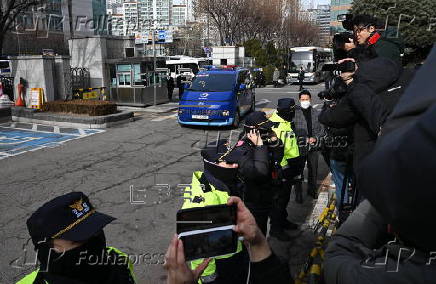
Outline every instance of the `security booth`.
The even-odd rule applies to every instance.
[[[115,102],[120,105],[136,106],[140,107],[168,102],[167,77],[167,72],[165,66],[165,59],[161,57],[156,58],[156,70],[154,70],[154,62],[153,58],[126,58],[119,60],[113,60],[109,63],[110,79],[111,77],[110,88],[110,100]]]

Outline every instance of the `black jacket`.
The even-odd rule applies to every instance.
[[[391,242],[396,238],[387,232],[387,224],[377,210],[367,201],[363,201],[340,228],[329,242],[325,255],[324,266],[324,278],[326,284],[398,284],[434,284],[436,279],[436,261],[431,265],[425,265],[430,258],[418,250],[412,255],[414,249],[399,242]]]
[[[399,78],[401,69],[397,64],[388,59],[379,57],[365,62],[360,63],[359,68],[354,77],[354,82],[350,85],[347,93],[336,105],[328,106],[325,105],[319,116],[319,122],[329,127],[338,128],[342,128],[353,127],[354,149],[354,167],[357,168],[361,160],[367,156],[373,149],[381,127],[389,114],[388,109],[383,102],[378,94],[386,90],[396,82]]]
[[[271,202],[272,194],[270,185],[271,183],[271,176],[269,158],[268,147],[264,145],[262,146],[254,146],[247,138],[239,141],[238,146],[235,147],[234,152],[234,156],[239,158],[236,162],[238,165],[239,175],[245,184],[244,202],[250,207],[252,206],[259,207],[269,207]]]
[[[352,135],[352,128],[338,128],[326,127],[325,130],[326,134],[323,138],[324,147],[329,150],[330,158],[332,160],[346,162],[353,159],[349,156],[352,156],[352,146],[353,142]]]
[[[263,284],[267,283],[282,284],[289,284],[293,282],[288,266],[285,264],[281,263],[277,256],[273,254],[271,256],[259,262],[251,263],[252,275],[250,279],[250,284]]]
[[[384,126],[374,151],[362,164],[361,169],[357,172],[359,188],[369,200],[362,203],[337,232],[330,243],[326,252],[325,271],[326,284],[354,283],[413,284],[428,284],[436,282],[436,263],[434,259],[436,248],[435,236],[436,220],[434,216],[434,202],[436,198],[434,187],[434,174],[436,167],[436,97],[434,92],[436,85],[434,78],[436,71],[436,47],[425,62]],[[388,223],[401,241],[396,244],[388,243],[386,229]]]

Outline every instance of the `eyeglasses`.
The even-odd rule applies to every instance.
[[[362,26],[354,28],[354,33],[356,34],[360,33],[364,30],[369,28],[369,26]]]

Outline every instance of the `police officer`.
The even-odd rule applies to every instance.
[[[18,282],[20,284],[54,284],[117,283],[135,283],[133,271],[133,266],[129,261],[128,256],[115,248],[106,246],[106,240],[103,228],[116,218],[97,212],[86,195],[81,192],[72,192],[55,198],[36,210],[27,221],[27,226],[34,245],[39,263],[39,268]]]
[[[272,185],[272,178],[273,170],[271,160],[273,158],[280,160],[280,152],[283,156],[283,147],[269,147],[270,145],[275,146],[279,141],[277,137],[272,129],[273,123],[269,121],[264,112],[256,111],[248,115],[245,120],[244,127],[244,132],[240,140],[234,150],[238,165],[238,172],[245,184],[244,201],[254,216],[259,227],[266,236],[268,219],[272,208],[272,204],[274,189]]]
[[[226,204],[230,196],[241,196],[243,189],[243,184],[238,177],[238,164],[234,162],[238,159],[230,147],[227,140],[222,139],[218,141],[218,145],[206,147],[201,153],[203,158],[204,172],[198,171],[193,173],[192,181],[190,187],[185,190],[184,197],[184,203],[182,209],[186,209],[190,208]],[[209,262],[207,266],[201,274],[199,283],[212,283],[216,284],[223,283],[228,283],[241,284],[246,283],[248,271],[249,258],[246,249],[242,247],[242,242],[238,243],[237,253],[213,258]],[[191,261],[191,267],[194,271],[203,265],[203,259]]]
[[[284,229],[288,229],[293,230],[298,228],[298,225],[287,220],[287,208],[290,198],[290,192],[294,183],[294,179],[298,174],[298,167],[294,162],[297,157],[299,157],[299,150],[295,134],[293,130],[292,122],[295,116],[295,100],[291,98],[278,99],[278,105],[277,110],[269,119],[276,124],[272,129],[284,145],[284,151],[282,160],[275,162],[281,173],[277,191],[274,197],[274,202],[273,209],[271,213],[271,228],[270,235],[275,237],[282,241],[289,241],[290,237],[284,232]]]

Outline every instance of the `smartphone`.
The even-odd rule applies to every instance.
[[[184,245],[185,257],[187,261],[203,258],[214,257],[236,252],[237,248],[238,236],[232,229],[236,222],[236,206],[216,205],[212,206],[184,209],[179,210],[177,214],[177,232]]]

